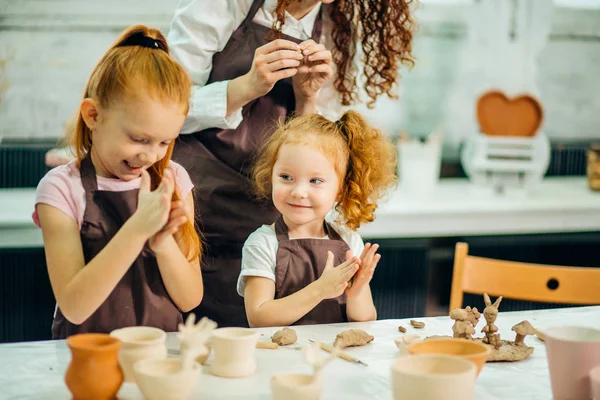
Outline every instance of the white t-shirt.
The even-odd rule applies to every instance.
[[[242,252],[242,257],[241,270],[237,284],[237,290],[239,295],[243,296],[245,287],[245,276],[257,276],[267,278],[275,281],[276,256],[279,242],[277,241],[274,225],[264,225],[259,228],[250,235],[244,244]],[[330,225],[348,245],[353,254],[358,257],[361,255],[364,248],[364,244],[359,234],[335,223],[326,218],[327,221]],[[321,239],[328,239],[327,236]]]
[[[181,132],[183,134],[196,132],[207,128],[236,129],[243,119],[241,108],[227,116],[227,86],[229,81],[214,82],[206,85],[213,67],[213,56],[223,50],[233,33],[242,23],[250,11],[253,0],[180,0],[171,23],[168,38],[170,53],[188,72],[193,83],[189,111]],[[321,6],[319,1],[311,11],[299,21],[286,12],[286,21],[282,28],[282,33],[303,41],[309,39]],[[320,113],[331,120],[337,120],[343,111],[338,93],[333,85],[334,79],[330,79],[320,90],[317,106]],[[272,11],[276,4],[276,0],[266,0],[253,18],[253,22],[270,28],[274,21]],[[324,10],[322,30],[320,41],[328,49],[333,49],[334,45],[331,38],[332,21]]]

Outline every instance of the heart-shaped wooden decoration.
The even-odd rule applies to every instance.
[[[497,91],[485,92],[478,100],[477,105],[477,117],[482,132],[488,135],[499,136],[516,136],[525,137],[534,136],[538,130],[543,120],[543,110],[541,105],[537,99],[529,95],[522,95],[512,99],[507,98],[504,93]]]

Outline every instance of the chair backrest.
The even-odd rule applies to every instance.
[[[513,299],[527,301],[585,305],[600,304],[600,268],[571,267],[524,263],[499,260],[468,255],[468,243],[457,243],[454,258],[454,266],[450,304],[450,311],[462,307],[464,293],[480,294],[487,293],[491,296],[502,296]]]

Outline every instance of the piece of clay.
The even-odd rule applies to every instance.
[[[417,329],[421,329],[425,327],[425,323],[418,321],[414,320],[410,320],[410,324],[415,328]]]
[[[537,331],[529,322],[530,321],[525,320],[517,324],[512,327],[512,331],[516,332],[516,337],[514,342],[516,346],[524,346],[524,338],[528,335],[535,335]]]
[[[406,328],[402,326],[398,326],[398,331],[402,332],[400,333],[405,333],[407,332]]]
[[[360,346],[367,344],[373,341],[374,337],[370,335],[366,332],[362,330],[356,329],[352,329],[340,333],[337,335],[334,343],[334,347],[343,348],[347,347]]]
[[[484,317],[487,323],[485,327],[480,331],[485,334],[485,338],[483,340],[484,343],[491,344],[497,349],[501,346],[500,335],[499,335],[497,326],[494,323],[498,315],[498,308],[502,300],[502,296],[498,297],[492,305],[490,298],[487,293],[484,293],[484,299],[486,306],[484,310]]]
[[[297,336],[295,330],[286,327],[276,332],[272,337],[272,342],[276,343],[281,346],[289,345],[295,343],[297,340]]]
[[[501,340],[499,343],[499,347],[495,348],[493,345],[485,344],[491,348],[491,352],[488,358],[487,362],[511,362],[523,360],[533,353],[534,349],[533,347],[523,346],[519,346],[515,345],[512,341]],[[483,339],[477,339],[475,340],[483,342]]]
[[[472,335],[475,334],[475,329],[471,322],[468,320],[469,316],[469,312],[465,309],[454,309],[450,314],[451,319],[456,320],[452,328],[453,332],[453,337],[456,338],[472,339]]]
[[[539,331],[536,330],[536,335],[538,339],[544,342],[545,341],[545,337],[543,333]]]

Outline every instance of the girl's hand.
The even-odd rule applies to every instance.
[[[353,257],[347,253],[347,261],[334,268],[333,266],[334,256],[332,252],[328,250],[328,254],[325,268],[321,276],[316,282],[320,290],[322,299],[336,298],[345,292],[344,291],[348,285],[348,281],[353,277],[358,267],[357,263],[359,262],[358,257]]]
[[[316,97],[317,91],[333,76],[333,70],[331,66],[332,59],[332,55],[330,51],[326,49],[324,45],[318,44],[311,39],[303,42],[300,45],[304,59],[302,65],[298,68],[298,72],[294,75],[292,80],[295,95],[305,99]]]
[[[141,183],[138,198],[138,204],[137,209],[131,218],[137,231],[146,237],[149,238],[164,228],[168,221],[171,210],[171,200],[175,185],[173,174],[169,169],[165,169],[163,177],[161,182],[157,189],[153,191],[150,190],[151,180],[147,171],[143,170],[141,176]]]
[[[158,254],[164,250],[168,250],[168,246],[164,245],[167,243],[167,238],[176,234],[181,226],[188,220],[188,218],[184,202],[180,200],[172,203],[168,221],[162,229],[150,238],[149,243],[151,250]]]
[[[277,39],[266,44],[256,49],[254,57],[250,71],[246,74],[247,80],[247,90],[251,93],[253,98],[257,98],[266,94],[272,89],[276,82],[282,79],[288,78],[296,74],[303,58],[299,45],[291,41],[283,39]]]
[[[360,258],[359,268],[353,279],[352,286],[346,290],[346,294],[349,298],[356,297],[365,286],[369,284],[373,276],[376,266],[381,258],[380,254],[376,253],[379,247],[378,244],[371,245],[371,243],[367,243],[365,246]]]

